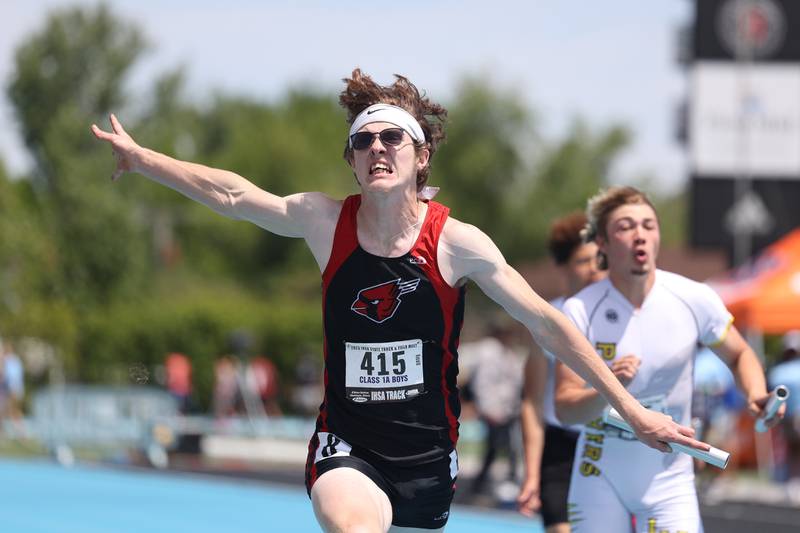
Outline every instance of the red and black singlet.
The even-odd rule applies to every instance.
[[[344,201],[335,232],[331,256],[323,276],[323,314],[325,341],[325,393],[317,423],[317,432],[332,433],[350,444],[395,464],[409,466],[425,463],[446,457],[456,446],[460,405],[456,385],[458,340],[463,319],[464,289],[449,286],[440,273],[437,262],[437,245],[450,209],[435,202],[430,202],[418,239],[410,251],[401,257],[387,258],[372,255],[358,246],[356,216],[361,199],[359,194]],[[310,444],[311,457],[320,444],[315,434]]]

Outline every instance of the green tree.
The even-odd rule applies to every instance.
[[[51,156],[48,151],[47,140],[65,108],[75,107],[75,115],[71,118],[96,116],[99,112],[120,107],[124,103],[122,79],[143,49],[144,42],[139,30],[112,14],[107,6],[101,5],[94,9],[74,8],[54,11],[48,18],[44,28],[29,39],[17,50],[15,57],[15,71],[7,92],[17,114],[25,143],[37,161],[41,177],[50,180],[56,178],[47,164]]]
[[[442,185],[441,200],[452,208],[455,217],[479,227],[502,245],[509,223],[506,207],[515,193],[525,168],[526,158],[522,155],[536,142],[532,114],[523,103],[519,95],[494,89],[484,81],[474,78],[466,78],[460,86],[455,99],[448,107],[447,140],[435,157],[432,164],[431,185]]]
[[[516,261],[540,257],[546,254],[545,244],[551,221],[571,211],[585,209],[587,199],[608,183],[608,171],[614,160],[630,142],[630,134],[624,127],[613,125],[593,131],[578,119],[573,125],[566,138],[557,141],[541,149],[541,155],[534,164],[526,193],[521,193],[509,204],[508,209],[512,212],[513,226],[508,228],[508,255]]]
[[[11,181],[0,163],[0,335],[16,338],[27,336],[39,337],[56,346],[68,348],[74,346],[77,338],[75,315],[59,293],[59,288],[56,283],[58,268],[58,256],[56,244],[47,232],[42,217],[42,210],[32,189],[30,180],[19,180]],[[67,361],[69,368],[75,368],[74,358]],[[71,355],[71,351],[67,349],[64,353]]]
[[[23,137],[36,162],[34,177],[44,197],[46,225],[56,238],[58,258],[58,276],[63,296],[81,306],[108,303],[118,291],[133,290],[141,280],[145,263],[143,226],[131,204],[118,188],[100,186],[95,177],[108,173],[108,161],[87,130],[87,118],[101,116],[109,109],[124,105],[123,78],[144,47],[139,31],[112,15],[106,6],[89,10],[79,8],[53,12],[42,31],[31,36],[17,51],[9,93],[22,129]]]

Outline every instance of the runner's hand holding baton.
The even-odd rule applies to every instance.
[[[722,469],[726,468],[730,454],[722,450],[712,447],[707,451],[703,451],[673,442],[668,442],[669,446],[675,451],[684,453]],[[603,419],[605,423],[629,432],[634,433],[631,427],[614,408],[611,408],[604,414]]]
[[[756,420],[755,426],[756,432],[763,433],[768,429],[766,425],[776,414],[783,403],[785,403],[789,396],[789,389],[784,385],[777,385],[770,393],[764,409],[764,414]]]

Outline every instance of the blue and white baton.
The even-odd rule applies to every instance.
[[[708,451],[699,450],[691,447],[672,442],[666,443],[675,451],[682,452],[724,470],[727,465],[730,455],[728,452],[711,446]],[[603,418],[604,422],[618,428],[629,432],[634,433],[632,428],[614,408],[611,408],[605,413]]]

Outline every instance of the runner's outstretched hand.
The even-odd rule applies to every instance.
[[[110,114],[109,118],[112,130],[112,132],[107,132],[99,128],[96,124],[92,124],[91,128],[96,138],[107,142],[111,145],[113,153],[117,162],[116,167],[111,177],[112,181],[116,181],[124,172],[135,172],[137,169],[136,165],[141,148],[125,130],[114,114]]]
[[[678,424],[669,416],[659,412],[649,410],[639,405],[633,417],[627,420],[634,430],[638,439],[649,446],[666,453],[672,452],[669,442],[681,444],[688,447],[703,451],[709,451],[711,446],[694,438],[695,432],[693,428]]]

